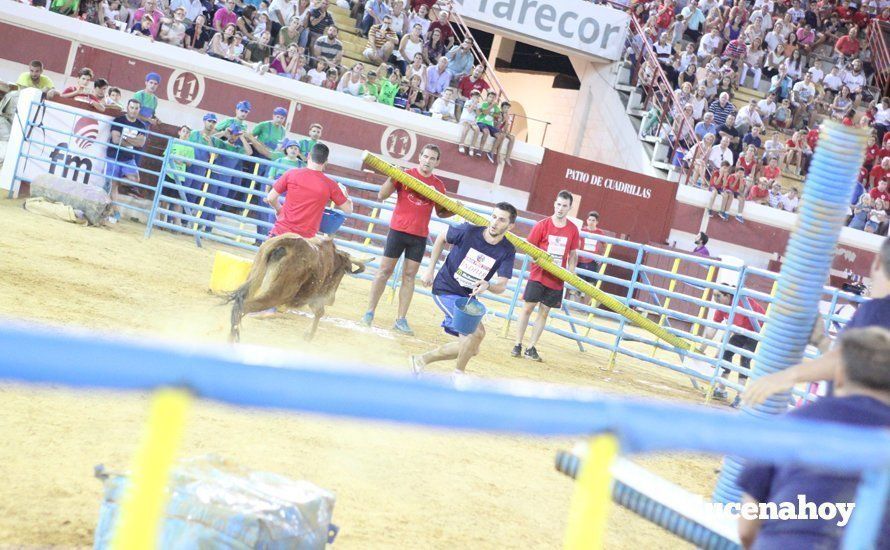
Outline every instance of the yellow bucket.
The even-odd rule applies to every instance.
[[[210,288],[211,292],[216,293],[232,292],[245,282],[252,265],[252,260],[221,251],[217,251],[215,255],[210,282]]]

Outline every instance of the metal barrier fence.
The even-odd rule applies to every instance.
[[[687,254],[678,251],[582,232],[582,237],[598,240],[604,247],[600,255],[580,250],[580,262],[599,261],[598,272],[578,268],[578,274],[592,278],[597,286],[610,285],[620,302],[656,319],[672,333],[706,348],[706,354],[696,352],[680,353],[612,312],[568,296],[560,310],[553,310],[546,331],[574,341],[582,353],[587,345],[608,352],[608,370],[613,368],[619,356],[666,368],[690,377],[694,387],[701,389],[707,402],[718,384],[740,391],[743,386],[728,379],[730,371],[749,376],[751,370],[723,359],[727,352],[751,359],[757,350],[746,350],[730,343],[733,334],[759,340],[760,325],[767,317],[752,310],[751,300],[769,307],[778,275],[770,271]],[[147,212],[146,238],[157,228],[191,236],[199,247],[206,240],[254,252],[274,224],[274,210],[263,202],[276,171],[290,168],[276,161],[171,138],[163,156],[141,154],[143,158],[160,160],[160,170],[140,170],[156,178],[159,186],[138,185],[152,194],[153,202]],[[394,201],[377,201],[378,185],[337,177],[333,178],[348,189],[356,209],[335,237],[337,246],[380,257]],[[517,313],[524,282],[528,277],[531,260],[519,253],[508,290],[502,295],[487,294],[490,315],[503,320],[501,335],[506,336]],[[843,326],[847,318],[837,315],[838,305],[859,303],[862,298],[827,286],[823,297],[828,311],[821,316],[826,328]],[[393,300],[402,280],[402,260],[388,283]],[[64,165],[63,161],[32,152],[22,157],[50,165]],[[433,237],[455,221],[434,217],[431,233]],[[525,235],[536,220],[519,217],[514,232]],[[734,295],[728,306],[714,302],[712,293],[719,290]],[[726,312],[728,324],[716,323],[708,317],[709,310]],[[191,147],[202,161],[174,153],[174,147]],[[750,318],[754,332],[733,324],[738,314]],[[706,276],[694,276],[682,273],[686,266],[697,266]],[[711,340],[701,336],[705,328],[717,329],[718,338]],[[694,370],[685,359],[696,359],[707,368]],[[800,398],[813,399],[811,392],[796,392]],[[52,128],[45,131],[71,135],[67,130]],[[23,152],[29,143],[40,144],[29,133]],[[489,208],[470,206],[479,213],[489,213]],[[418,286],[414,291],[429,296],[429,290]],[[363,273],[360,278],[373,279],[374,273]],[[380,267],[375,260],[369,267]]]

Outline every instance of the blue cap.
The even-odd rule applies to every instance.
[[[282,144],[282,150],[286,152],[289,147],[294,146],[299,147],[299,143],[295,140],[285,139]]]
[[[286,109],[282,107],[278,107],[273,110],[273,115],[287,116],[288,112],[287,109]]]
[[[217,115],[213,113],[206,113],[203,117],[204,122],[205,121],[214,121],[214,122],[218,121]]]
[[[228,128],[234,136],[241,135],[243,132],[242,128],[238,125],[234,124]]]
[[[245,100],[240,102],[236,104],[236,110],[240,110],[250,112],[252,107],[249,101]]]
[[[145,80],[146,82],[150,81],[154,81],[160,83],[162,79],[161,78],[159,74],[155,72],[151,72],[146,75]]]

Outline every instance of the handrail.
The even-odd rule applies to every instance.
[[[484,54],[474,38],[472,41],[472,48],[474,56],[479,64],[483,66],[486,77],[490,79],[488,83],[495,87],[498,94],[498,101],[502,96],[505,101],[510,101],[503,86],[498,79]],[[450,6],[450,18],[451,24],[457,26],[464,38],[468,37],[473,38],[472,34],[456,8],[456,6],[453,2]]]
[[[875,74],[875,78],[880,88],[882,95],[886,93],[890,84],[890,55],[885,39],[884,27],[885,24],[890,32],[890,26],[884,22],[877,19],[872,19],[869,24],[867,31],[868,42],[872,51],[874,56]]]

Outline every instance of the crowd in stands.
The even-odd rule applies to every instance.
[[[873,133],[851,209],[850,226],[886,236],[888,207],[886,157],[890,157],[890,98],[882,98],[875,85],[871,51],[866,36],[866,27],[873,18],[890,22],[890,4],[873,0],[860,4],[858,0],[728,0],[642,0],[631,3],[632,12],[643,32],[632,35],[626,57],[637,69],[635,78],[652,104],[640,127],[640,137],[654,136],[672,144],[672,160],[688,173],[687,183],[712,190],[710,214],[728,220],[733,201],[737,199],[736,220],[743,222],[744,203],[754,201],[793,212],[798,207],[798,190],[792,187],[783,192],[782,179],[803,180],[819,136],[819,125],[825,119],[871,128]],[[652,83],[663,74],[674,96],[655,91]],[[744,97],[766,95],[737,106],[733,101],[742,87],[753,90]]]
[[[261,74],[273,74],[334,90],[365,100],[461,124],[460,152],[477,157],[487,156],[489,162],[509,163],[515,138],[510,132],[512,121],[509,102],[487,95],[490,87],[483,76],[484,68],[476,63],[471,36],[459,40],[446,9],[433,9],[437,2],[424,0],[382,0],[338,1],[339,7],[348,9],[358,25],[354,32],[368,40],[362,58],[350,67],[344,65],[345,48],[327,0],[62,0],[51,0],[50,10],[163,43],[203,52],[210,56],[246,66]],[[480,102],[473,93],[480,92]]]

